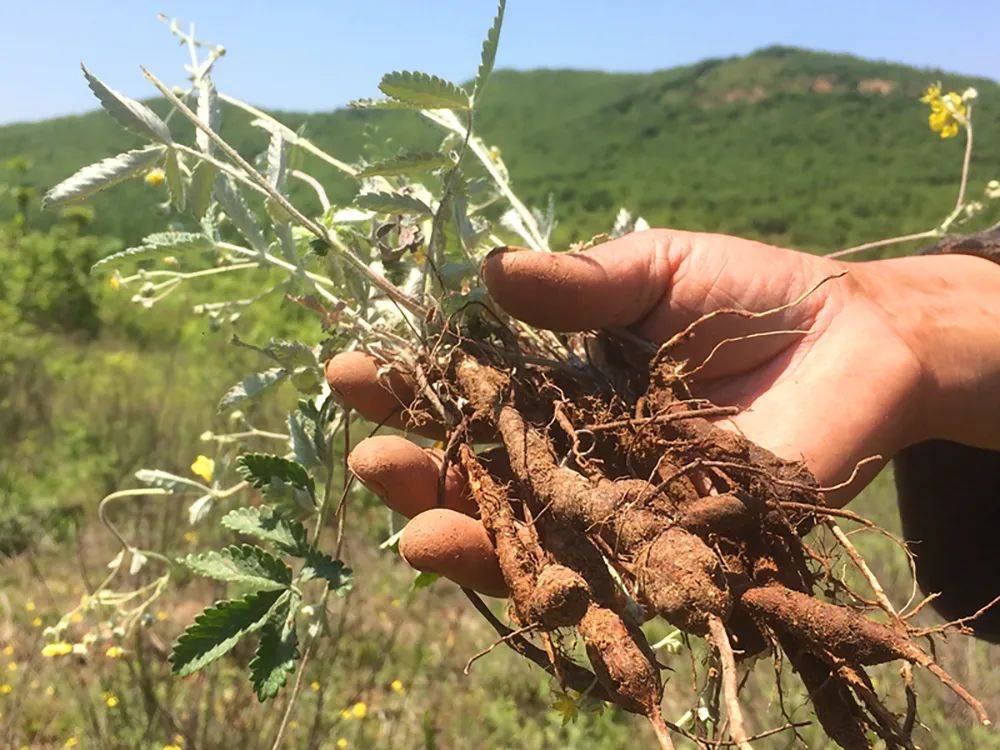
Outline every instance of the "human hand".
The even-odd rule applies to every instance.
[[[722,235],[656,230],[633,234],[580,253],[553,254],[509,249],[490,254],[481,272],[494,301],[507,312],[533,326],[562,331],[621,328],[659,344],[709,313],[726,309],[769,314],[756,316],[718,315],[697,326],[695,334],[670,352],[688,364],[695,395],[742,411],[719,422],[784,458],[803,461],[823,486],[842,485],[864,459],[877,455],[882,459],[865,463],[855,480],[829,494],[833,502],[848,502],[892,455],[912,442],[964,430],[968,442],[981,443],[1000,438],[954,418],[969,409],[970,390],[981,396],[983,380],[1000,385],[1000,353],[992,346],[984,371],[971,376],[956,356],[924,341],[936,329],[953,332],[961,325],[951,312],[943,288],[1000,280],[990,263],[974,258],[925,258],[850,264]],[[459,583],[496,596],[505,591],[493,551],[457,468],[448,469],[442,507],[436,509],[440,456],[397,437],[383,436],[361,441],[349,458],[352,471],[390,506],[411,518],[399,545],[404,558],[418,569],[447,573]],[[327,380],[348,404],[373,421],[381,421],[411,399],[413,390],[396,372],[380,380],[376,363],[363,353],[338,354],[327,365]],[[979,339],[983,321],[964,318]],[[932,325],[924,312],[929,304],[939,315]],[[940,408],[928,408],[923,397],[932,395]]]

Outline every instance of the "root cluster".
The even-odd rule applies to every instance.
[[[784,460],[709,420],[729,411],[691,396],[679,367],[664,350],[644,353],[645,368],[635,369],[636,348],[606,334],[581,336],[570,345],[585,355],[572,364],[549,357],[538,340],[504,330],[467,335],[413,358],[418,398],[406,406],[410,418],[443,420],[449,428],[445,462],[463,466],[481,519],[494,545],[510,595],[510,617],[516,630],[502,630],[503,641],[553,674],[563,685],[649,718],[663,747],[671,747],[671,732],[689,733],[663,720],[661,668],[639,625],[644,618],[661,617],[685,633],[707,639],[717,656],[718,701],[724,705],[729,745],[752,747],[738,699],[737,664],[754,656],[783,654],[806,687],[823,730],[844,749],[869,748],[875,735],[889,748],[912,748],[913,715],[897,716],[883,704],[864,668],[897,659],[929,670],[968,705],[980,723],[990,722],[981,703],[941,668],[917,641],[919,633],[894,609],[844,533],[836,536],[875,590],[875,600],[867,599],[834,575],[830,559],[804,542],[803,535],[821,523],[839,532],[834,519],[849,513],[826,507],[823,492],[804,466]],[[574,663],[559,646],[574,633],[585,646],[591,668]],[[482,460],[472,448],[486,437],[502,445],[504,460]],[[708,747],[721,741],[701,739]]]

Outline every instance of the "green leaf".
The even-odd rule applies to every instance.
[[[186,197],[185,186],[180,167],[180,163],[178,153],[175,149],[168,149],[167,156],[165,162],[165,176],[171,202],[177,211],[183,211]]]
[[[226,412],[248,399],[255,397],[267,389],[278,383],[288,375],[286,368],[277,367],[249,375],[226,392],[220,401],[218,408],[219,412]]]
[[[301,572],[301,580],[306,581],[321,578],[327,581],[330,589],[342,594],[351,588],[352,570],[344,565],[342,561],[334,559],[325,553],[315,549],[311,549],[306,556]]]
[[[283,594],[281,590],[255,592],[240,599],[220,601],[204,610],[176,641],[169,659],[173,673],[183,676],[193,673],[230,651],[243,636],[259,629],[267,623],[271,609]]]
[[[218,132],[221,118],[221,112],[215,87],[210,78],[203,78],[200,83],[198,91],[197,111],[196,112],[199,119],[207,124],[214,132]],[[196,144],[203,153],[211,154],[214,144],[208,136],[199,128],[195,128],[195,134]]]
[[[153,234],[144,238],[141,245],[120,251],[99,260],[92,266],[91,272],[107,264],[129,259],[143,259],[150,256],[174,254],[181,252],[202,251],[214,248],[214,241],[205,235],[199,233],[167,231]]]
[[[251,683],[258,698],[262,703],[272,698],[279,692],[296,668],[296,663],[301,657],[298,647],[297,635],[294,626],[282,628],[272,619],[262,629],[257,651],[250,664]]]
[[[423,109],[467,109],[471,106],[468,94],[460,87],[439,77],[420,72],[408,71],[395,71],[384,75],[378,87],[382,92],[393,99]]]
[[[138,174],[162,158],[165,149],[161,146],[150,146],[145,148],[128,151],[84,167],[49,190],[42,199],[42,208],[48,208],[70,201],[84,199]]]
[[[308,506],[312,505],[314,493],[314,482],[302,465],[279,456],[257,453],[247,453],[237,458],[237,471],[255,488],[263,490],[270,500],[284,499],[290,493],[297,502],[300,498]],[[302,492],[306,497],[299,498],[294,496]]]
[[[289,369],[293,369],[297,367],[318,367],[318,362],[314,352],[310,347],[300,342],[272,338],[265,348],[266,352],[282,365]]]
[[[440,577],[439,574],[428,572],[418,572],[411,583],[411,590],[415,591],[429,587]]]
[[[362,177],[410,175],[453,166],[452,161],[443,154],[431,152],[415,152],[413,153],[402,153],[367,166],[358,173]]]
[[[81,66],[89,86],[104,108],[121,126],[138,134],[168,145],[172,143],[172,138],[165,122],[145,105],[111,89],[90,73],[86,66]]]
[[[298,521],[287,519],[272,511],[258,507],[245,507],[232,510],[221,519],[221,524],[230,530],[273,543],[289,554],[300,556],[304,555],[309,547],[304,526]]]
[[[360,208],[382,213],[394,214],[401,213],[431,216],[433,212],[427,205],[418,199],[411,196],[399,193],[371,192],[359,194],[354,201],[354,205]]]
[[[216,183],[216,198],[235,229],[245,239],[252,249],[262,254],[268,250],[268,244],[253,215],[236,186],[232,182],[230,178],[220,176]]]
[[[210,492],[210,488],[200,482],[159,470],[141,469],[135,473],[135,477],[141,482],[148,485],[165,489],[173,493],[195,492],[202,493]]]
[[[217,580],[248,585],[259,591],[281,589],[287,588],[291,584],[292,570],[280,560],[261,548],[248,544],[227,546],[218,551],[212,550],[195,555],[189,555],[182,560],[183,564],[197,574]]]
[[[506,0],[499,0],[497,11],[492,24],[482,45],[481,59],[473,89],[473,98],[478,102],[485,84],[494,67],[498,45],[505,9]]]
[[[188,201],[192,215],[199,220],[205,215],[211,204],[213,190],[218,172],[217,166],[205,161],[200,161],[192,171]]]
[[[296,410],[289,413],[287,420],[292,450],[296,460],[306,467],[311,468],[321,463],[320,456],[323,452],[324,445],[317,445],[318,439],[321,439],[322,431],[317,429],[317,423],[311,418],[300,410]]]
[[[279,193],[283,192],[287,168],[287,152],[284,139],[280,131],[276,129],[271,132],[267,155],[266,175],[268,183]]]

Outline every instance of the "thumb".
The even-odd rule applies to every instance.
[[[668,292],[672,272],[671,247],[685,234],[659,230],[652,230],[628,235],[581,252],[550,253],[506,247],[493,251],[484,262],[481,275],[493,299],[509,314],[533,326],[559,331],[574,331],[632,325],[640,321],[655,308]]]

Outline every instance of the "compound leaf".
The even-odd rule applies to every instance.
[[[473,89],[473,99],[478,100],[486,82],[494,67],[498,45],[505,9],[505,0],[499,0],[497,11],[492,24],[482,45],[481,59]]]
[[[138,134],[168,145],[172,143],[172,138],[165,122],[145,105],[109,88],[91,73],[85,66],[81,66],[89,86],[104,108],[121,126]]]
[[[43,209],[70,201],[84,199],[136,175],[162,158],[164,151],[163,146],[150,146],[142,149],[131,150],[102,160],[96,163],[83,167],[71,176],[50,189],[45,195],[42,202]]]
[[[380,91],[395,100],[422,109],[467,109],[471,106],[468,94],[460,87],[439,77],[420,72],[408,71],[395,71],[384,75],[379,85]]]
[[[217,580],[248,585],[259,591],[283,589],[290,585],[292,577],[292,570],[280,560],[263,549],[254,545],[245,544],[227,546],[218,551],[211,550],[195,555],[189,555],[182,560],[183,564],[199,575]]]
[[[221,601],[205,609],[176,641],[169,659],[173,673],[183,676],[193,673],[230,651],[243,636],[259,629],[267,623],[270,610],[284,593],[279,590],[256,592],[240,599]]]

